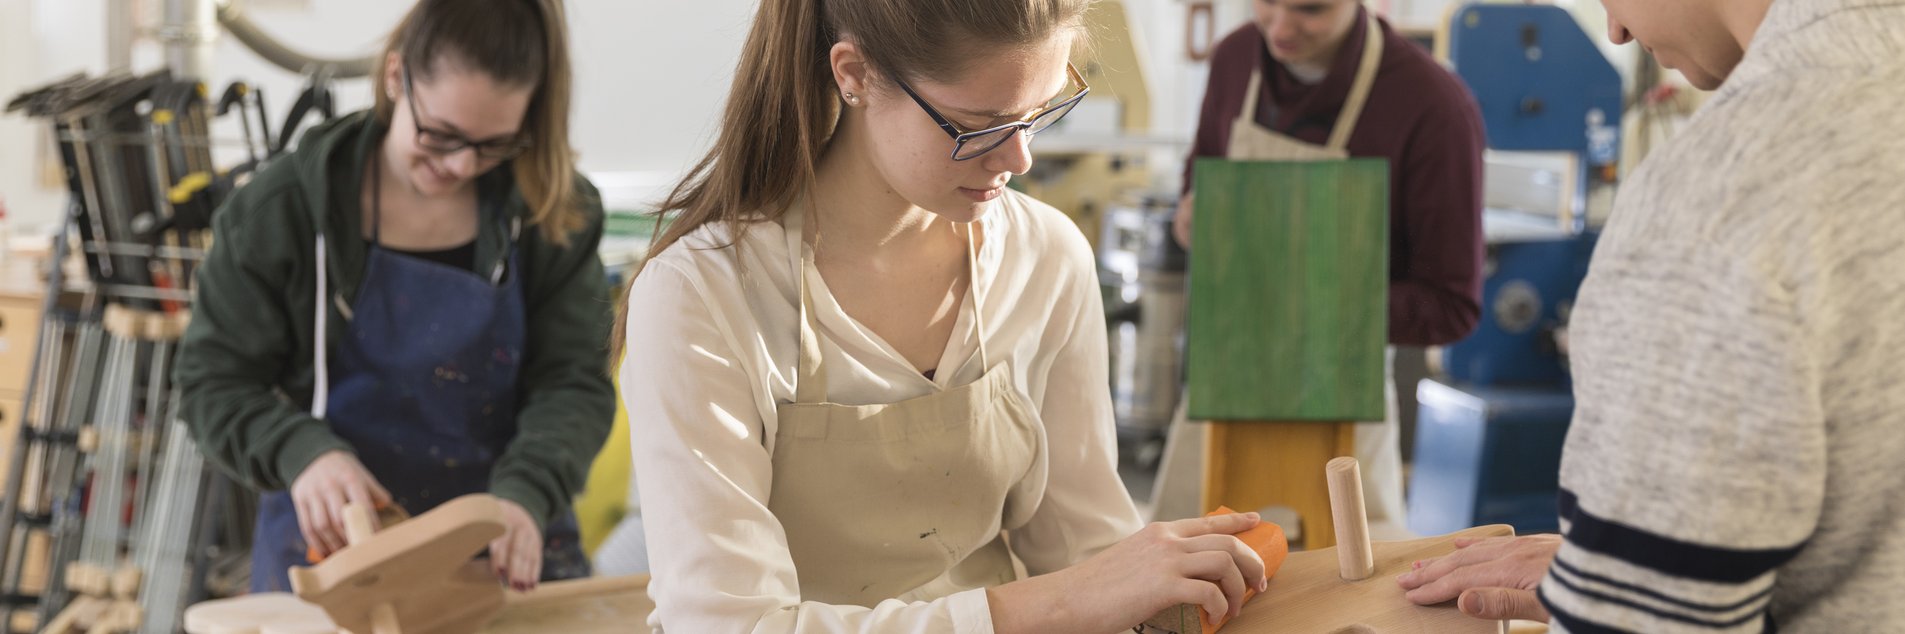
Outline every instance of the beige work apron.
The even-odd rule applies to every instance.
[[[969,285],[983,376],[969,384],[891,404],[845,405],[828,402],[828,369],[821,349],[812,297],[826,288],[812,262],[811,248],[800,245],[800,344],[795,401],[779,405],[769,508],[782,524],[797,572],[802,601],[871,607],[884,600],[927,601],[965,590],[1003,584],[1017,579],[1002,531],[1021,527],[1028,521],[1045,489],[1047,447],[1036,413],[1015,387],[1009,366],[989,366],[976,273]],[[969,271],[976,271],[976,257],[968,234]],[[799,217],[789,217],[791,236],[800,237]]]
[[[1255,119],[1261,91],[1262,70],[1252,71],[1243,106],[1231,129],[1227,157],[1231,160],[1320,162],[1350,159],[1346,146],[1360,119],[1378,71],[1384,49],[1383,34],[1373,15],[1368,16],[1364,50],[1349,95],[1324,146],[1299,140],[1258,124]],[[1356,455],[1363,468],[1366,507],[1371,520],[1402,524],[1405,504],[1402,496],[1399,428],[1393,372],[1393,348],[1388,352],[1386,420],[1356,425]],[[1198,516],[1203,512],[1195,507],[1202,481],[1203,448],[1207,427],[1184,424],[1187,399],[1182,399],[1167,440],[1165,463],[1161,465],[1154,519],[1167,520]]]

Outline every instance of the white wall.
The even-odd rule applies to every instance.
[[[603,176],[612,203],[630,204],[648,196],[697,157],[709,143],[755,3],[751,0],[571,0],[569,7],[577,76],[573,138],[582,156],[582,169]],[[0,0],[0,99],[78,70],[98,74],[106,71],[105,0]],[[346,57],[376,52],[410,3],[381,0],[321,0],[290,8],[260,1],[248,5],[247,14],[265,30],[299,51],[323,57]],[[37,186],[31,143],[40,128],[36,122],[12,115],[0,118],[0,192],[18,224],[43,225],[56,221],[66,202],[62,193]],[[277,128],[302,84],[302,77],[270,65],[228,36],[220,36],[210,84],[215,93],[240,78],[262,87]],[[338,83],[339,110],[349,112],[371,104],[369,82],[360,79]],[[143,41],[134,51],[134,70],[148,71],[163,65],[158,47]],[[141,25],[149,25],[160,10],[157,0],[140,0]],[[214,134],[227,142],[241,138],[236,124],[220,124]],[[220,151],[221,161],[241,157],[242,151],[233,146]]]
[[[712,136],[757,0],[569,0],[577,77],[573,135],[585,170],[596,176],[614,206],[632,206],[653,196],[706,149]],[[104,0],[0,0],[0,98],[75,71],[102,72],[106,64]],[[1152,94],[1152,136],[1189,140],[1194,131],[1206,79],[1206,66],[1184,57],[1186,0],[1125,0]],[[387,33],[411,3],[386,0],[251,1],[247,12],[262,28],[298,50],[325,57],[355,56],[378,51]],[[19,116],[0,117],[0,196],[11,209],[14,224],[43,225],[57,218],[66,201],[60,191],[39,187],[34,169],[37,125]],[[211,83],[215,92],[239,77],[263,87],[273,116],[281,121],[303,80],[268,64],[227,36],[219,39]],[[1365,0],[1413,24],[1435,21],[1453,0]],[[1216,0],[1216,37],[1248,21],[1252,0]],[[340,109],[348,112],[370,104],[369,82],[354,79],[339,84]],[[1597,1],[1561,0],[1582,16],[1591,36],[1604,40]],[[147,40],[134,49],[136,71],[160,66],[159,48]],[[160,0],[134,0],[141,25],[150,26],[159,12]],[[223,140],[239,139],[237,126],[227,123],[214,132]],[[226,148],[222,160],[241,156],[234,146]]]

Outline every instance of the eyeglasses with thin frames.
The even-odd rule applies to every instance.
[[[904,92],[915,101],[954,142],[952,160],[963,161],[978,157],[1002,145],[1014,134],[1022,132],[1030,137],[1045,130],[1069,113],[1091,90],[1076,66],[1067,63],[1068,77],[1078,90],[1069,97],[1052,105],[1034,110],[1018,121],[976,131],[967,131],[943,116],[903,81],[897,82]]]
[[[503,138],[476,141],[459,134],[425,126],[419,114],[419,107],[408,66],[401,69],[404,92],[416,130],[416,145],[438,155],[449,155],[471,147],[480,159],[488,161],[505,161],[520,155],[530,148],[532,144],[527,135],[520,133]]]

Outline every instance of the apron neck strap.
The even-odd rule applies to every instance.
[[[1344,150],[1364,110],[1384,53],[1383,33],[1373,13],[1366,14],[1365,44],[1357,74],[1350,92],[1326,146],[1333,150]]]
[[[802,230],[799,218],[790,219],[790,231],[794,232],[800,248],[798,277],[800,337],[795,390],[795,402],[803,404],[822,403],[827,400],[827,373],[823,363],[818,333],[819,327],[811,296],[819,273],[814,262],[813,248],[798,235]],[[977,244],[973,233],[976,222],[965,225],[968,272],[968,291],[971,295],[972,317],[982,371],[989,371],[991,367],[985,341],[985,329],[977,269]],[[941,368],[954,372],[957,368]]]
[[[1237,125],[1254,125],[1256,120],[1256,113],[1262,85],[1262,70],[1258,69],[1251,72],[1245,95],[1245,100],[1237,120]],[[1273,59],[1270,63],[1276,63]]]
[[[979,228],[980,219],[965,224],[965,234],[967,246],[968,290],[971,300],[976,342],[983,372],[989,372],[991,369],[985,341],[987,332],[983,316],[981,296],[979,288],[980,281],[977,272],[978,253],[975,232]]]
[[[809,277],[818,273],[812,259],[812,250],[803,240],[801,245],[800,266],[798,274],[800,329],[800,346],[797,369],[795,402],[805,404],[825,402],[827,393],[827,376],[822,363],[822,353],[819,342],[818,326],[812,305],[812,286]]]
[[[1326,147],[1333,150],[1344,150],[1363,113],[1377,73],[1384,50],[1383,34],[1373,14],[1369,14],[1366,19],[1365,44],[1353,84],[1331,134],[1326,143]],[[1262,86],[1262,69],[1252,70],[1246,90],[1242,109],[1238,117],[1238,125],[1254,124]]]

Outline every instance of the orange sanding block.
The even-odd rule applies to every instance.
[[[1166,610],[1144,623],[1148,631],[1167,632],[1173,634],[1213,634],[1230,620],[1226,615],[1213,622],[1199,604],[1182,604]],[[1289,555],[1288,541],[1281,527],[1268,521],[1262,521],[1255,527],[1235,535],[1260,556],[1265,566],[1265,579],[1273,577]],[[1231,509],[1221,506],[1206,516],[1236,513]],[[1259,593],[1253,588],[1246,588],[1243,599],[1246,603]]]

